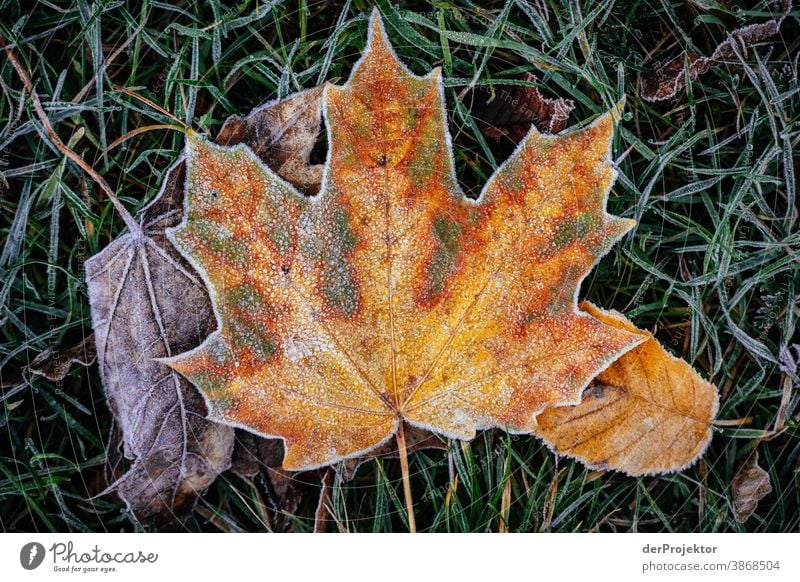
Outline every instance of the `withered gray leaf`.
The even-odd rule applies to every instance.
[[[178,374],[154,359],[193,348],[211,331],[213,311],[203,283],[165,237],[163,229],[181,217],[164,202],[182,188],[178,179],[180,164],[169,171],[157,201],[143,210],[142,231],[123,235],[86,262],[86,273],[101,376],[109,406],[121,430],[124,456],[134,461],[128,472],[112,486],[140,521],[168,522],[185,515],[193,508],[199,494],[229,465],[233,442],[233,430],[207,421],[204,401],[194,387]]]
[[[759,454],[756,449],[745,459],[732,481],[733,511],[735,520],[739,523],[743,523],[748,520],[755,510],[760,500],[769,494],[772,490],[769,474],[758,465]]]
[[[51,381],[56,382],[63,380],[74,365],[89,366],[96,360],[95,341],[93,335],[89,335],[84,340],[69,348],[62,350],[56,347],[49,347],[37,355],[24,370],[31,374],[41,376]]]
[[[109,406],[121,431],[124,456],[134,461],[127,473],[111,485],[140,521],[167,522],[182,518],[192,510],[199,495],[230,465],[235,436],[231,428],[208,421],[204,399],[188,381],[156,360],[194,348],[214,329],[215,319],[204,283],[165,237],[164,230],[181,222],[185,166],[181,159],[167,173],[159,195],[142,211],[140,231],[122,235],[85,264],[100,370]],[[317,88],[262,107],[243,119],[233,118],[224,126],[219,139],[228,146],[244,142],[284,178],[303,188],[309,178],[308,160],[320,129],[322,88]]]

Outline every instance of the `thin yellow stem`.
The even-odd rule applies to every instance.
[[[505,484],[501,498],[501,504],[499,525],[498,529],[499,533],[505,533],[509,531],[509,526],[508,522],[510,514],[511,496],[510,458],[506,458],[504,470]]]
[[[416,533],[416,527],[409,473],[408,457],[405,437],[404,432],[404,424],[401,420],[398,430],[396,434],[396,438],[401,467],[404,495],[407,513],[409,529],[410,533]]]
[[[111,144],[106,147],[102,154],[105,155],[110,151],[125,141],[137,135],[151,131],[163,129],[167,129],[179,131],[186,134],[187,128],[184,126],[180,126],[172,124],[152,124],[154,125],[143,126],[130,131],[118,138]]]
[[[130,89],[114,85],[114,89],[136,99],[162,114],[173,120],[187,131],[190,127],[183,121],[153,101]]]

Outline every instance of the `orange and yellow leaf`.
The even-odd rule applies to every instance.
[[[329,147],[321,191],[313,198],[303,197],[260,162],[247,147],[219,147],[193,134],[188,135],[185,221],[169,235],[208,283],[219,327],[199,348],[166,360],[205,394],[213,419],[285,440],[287,470],[323,466],[370,451],[391,437],[401,421],[459,439],[471,439],[477,429],[495,427],[522,433],[536,429],[536,415],[545,408],[577,403],[592,378],[645,339],[640,333],[609,324],[577,308],[576,299],[582,279],[634,222],[608,215],[604,206],[616,173],[608,160],[616,117],[610,112],[581,130],[549,137],[532,129],[507,162],[490,178],[477,202],[463,196],[455,177],[440,70],[418,78],[394,54],[376,12],[371,19],[368,45],[345,85],[325,87],[324,108]]]

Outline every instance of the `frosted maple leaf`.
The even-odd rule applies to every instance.
[[[577,308],[577,292],[588,271],[635,222],[609,215],[604,209],[615,174],[609,159],[615,117],[610,112],[581,130],[553,136],[541,135],[533,127],[510,158],[490,177],[477,201],[464,197],[456,181],[440,69],[418,78],[395,56],[376,11],[370,21],[369,42],[346,85],[325,87],[324,103],[329,149],[320,195],[306,199],[269,169],[245,145],[225,149],[190,133],[187,139],[186,211],[182,224],[169,232],[170,239],[206,279],[219,325],[199,348],[164,361],[191,380],[205,396],[212,419],[286,441],[286,469],[308,469],[366,453],[394,435],[402,421],[459,439],[472,439],[477,429],[499,427],[511,432],[532,432],[542,409],[577,403],[591,379],[644,339],[641,335],[607,324]]]

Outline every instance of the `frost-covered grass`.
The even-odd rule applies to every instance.
[[[800,263],[796,174],[800,104],[798,11],[784,21],[781,34],[710,71],[670,101],[650,105],[638,98],[637,81],[656,61],[687,51],[708,56],[733,28],[771,18],[769,3],[680,2],[673,0],[570,2],[538,0],[529,2],[378,3],[398,53],[417,74],[443,66],[459,178],[474,193],[512,148],[483,138],[469,114],[474,90],[533,71],[547,96],[572,98],[577,106],[569,123],[585,121],[627,96],[626,115],[614,148],[621,172],[608,204],[612,213],[637,219],[640,225],[609,254],[584,283],[581,295],[623,312],[721,387],[722,403],[714,440],[703,461],[678,475],[638,478],[589,471],[578,463],[554,457],[537,439],[487,431],[469,445],[412,454],[411,468],[418,526],[421,531],[497,531],[504,489],[510,486],[509,531],[796,531],[800,528],[798,378],[786,356],[781,370],[781,346],[796,343]],[[276,5],[211,1],[194,3],[56,2],[0,2],[0,30],[28,69],[56,131],[109,182],[132,213],[151,200],[183,145],[181,133],[162,130],[143,133],[104,153],[110,143],[135,128],[169,121],[114,89],[118,85],[136,89],[196,128],[214,134],[226,117],[323,81],[346,78],[365,41],[369,2],[283,2]],[[75,368],[60,386],[22,371],[43,349],[71,347],[92,331],[81,263],[121,233],[124,225],[95,184],[51,146],[11,65],[0,57],[0,375],[0,531],[112,531],[140,529],[114,497],[89,498],[103,487],[105,451],[112,424],[96,369]],[[355,531],[402,531],[406,529],[398,462],[367,462],[350,483],[334,483],[330,504],[340,527]],[[191,531],[262,531],[273,493],[264,479],[243,480],[227,473],[212,486],[184,528]],[[756,446],[774,487],[747,523],[738,525],[731,514],[731,483],[740,462]],[[290,523],[299,532],[312,528],[316,502],[313,485]],[[788,421],[783,433],[771,434],[781,408]]]

